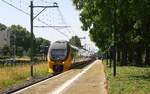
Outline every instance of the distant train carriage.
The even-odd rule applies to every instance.
[[[70,68],[73,61],[73,59],[77,54],[76,55],[77,51],[77,50],[69,45],[69,42],[65,41],[57,41],[53,43],[49,49],[48,56],[48,62],[49,72],[52,73],[58,73],[66,71]]]

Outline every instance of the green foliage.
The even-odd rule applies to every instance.
[[[125,59],[128,60],[127,59],[124,53],[128,53],[129,58],[133,57],[129,55],[133,54],[134,58],[142,58],[142,55],[146,54],[145,55],[145,62],[146,60],[146,56],[149,62],[150,61],[149,57],[150,58],[149,54],[150,54],[149,50],[146,50],[149,52],[144,53],[146,48],[149,47],[150,35],[150,19],[149,21],[150,13],[150,0],[91,0],[93,1],[85,0],[72,0],[77,9],[81,10],[80,17],[80,19],[83,25],[81,28],[86,31],[90,31],[90,38],[96,45],[99,48],[103,51],[108,51],[111,44],[115,44],[116,48],[117,48],[116,51],[121,52],[124,54],[122,58],[125,60],[122,61],[126,62]],[[140,60],[136,59],[135,62],[139,62],[137,64],[141,62]],[[114,32],[114,25],[115,24],[116,29]],[[114,16],[115,14],[116,12],[116,16]]]
[[[30,33],[24,28],[19,25],[12,25],[12,26],[8,28],[8,30],[10,33],[10,38],[11,42],[10,40],[11,45],[14,45],[24,47],[22,48],[26,51],[28,51],[28,49],[30,46]]]
[[[85,1],[79,0],[73,0],[75,4],[80,2],[84,3],[82,5],[82,10],[80,15],[80,19],[83,24],[82,29],[88,31],[86,30],[90,31],[90,36],[91,40],[95,42],[96,46],[97,46],[102,49],[102,51],[106,50],[111,43],[112,41],[112,27],[113,15],[111,9],[112,11],[111,5],[111,1],[109,0],[105,0],[108,2],[104,2],[104,0],[96,0],[92,1],[84,0]]]
[[[6,30],[7,27],[3,24],[0,23],[0,31],[5,30]]]
[[[50,41],[42,38],[36,38],[36,54],[40,54],[43,53],[47,54],[48,50],[48,48],[50,45]]]
[[[16,49],[17,54],[16,52],[16,54],[21,57],[23,56],[23,54],[24,48],[20,46],[17,46]]]
[[[74,36],[69,40],[70,44],[74,45],[78,47],[82,47],[81,44],[80,38],[78,36]]]
[[[11,50],[10,46],[6,45],[4,45],[4,46],[1,50],[2,55],[7,56],[11,55],[10,54],[10,48]]]
[[[16,55],[17,56],[23,56],[23,52],[29,53],[28,54],[29,56],[30,50],[30,34],[31,36],[30,32],[21,26],[19,25],[13,25],[9,27],[8,27],[7,31],[9,31],[10,35],[10,46],[5,46],[2,48],[0,48],[5,50],[1,50],[4,55],[14,55],[14,51]],[[35,49],[34,50],[34,54],[39,54],[41,49],[45,51],[46,53],[48,49],[49,44],[50,46],[50,41],[47,40],[42,38],[35,38],[35,35],[34,38],[34,44],[33,44]],[[4,25],[0,24],[0,28],[3,27],[2,29],[4,29]],[[39,47],[42,45],[43,47],[47,47],[48,48],[43,48]]]

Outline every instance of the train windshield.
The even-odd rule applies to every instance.
[[[67,54],[67,50],[65,49],[52,49],[51,52],[51,60],[56,61],[62,61],[66,58]]]
[[[51,51],[51,55],[54,56],[65,56],[66,54],[66,49],[54,49]]]

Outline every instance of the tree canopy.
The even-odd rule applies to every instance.
[[[0,29],[6,30],[7,28],[7,30],[10,34],[10,46],[6,45],[5,44],[4,48],[0,48],[5,50],[1,51],[3,52],[3,55],[12,55],[16,54],[18,56],[23,56],[24,51],[25,52],[28,53],[25,55],[29,55],[30,51],[30,43],[31,37],[30,39],[31,34],[27,29],[22,27],[23,26],[17,25],[12,25],[9,27],[4,26],[6,25],[0,24]],[[43,51],[41,52],[46,53],[48,50],[48,46],[50,45],[50,41],[43,38],[35,38],[35,35],[34,38],[34,55],[38,54],[42,54],[39,52]],[[2,27],[4,28],[1,28]]]
[[[5,30],[8,28],[3,24],[0,23],[0,31]]]
[[[47,55],[48,49],[50,45],[50,41],[42,38],[40,37],[38,38],[36,38],[36,54],[38,54],[45,53],[43,54]]]
[[[28,51],[30,47],[30,34],[26,29],[19,25],[13,25],[9,27],[8,26],[8,30],[10,34],[10,44],[12,45],[16,45],[18,47],[24,47],[22,48],[26,51]]]
[[[78,47],[82,47],[81,44],[80,38],[78,36],[74,36],[69,40],[70,44],[71,44]]]
[[[73,2],[77,9],[81,11],[80,15],[80,19],[83,24],[82,29],[90,32],[90,39],[94,42],[95,42],[96,46],[103,51],[108,51],[110,47],[111,44],[115,44],[116,48],[116,52],[120,55],[122,59],[121,64],[124,65],[130,64],[130,63],[135,61],[136,66],[137,65],[142,65],[143,57],[144,54],[145,56],[145,64],[149,64],[150,65],[150,55],[150,27],[150,19],[149,21],[150,13],[150,0],[73,0]],[[116,29],[114,32],[114,24],[116,22]],[[114,13],[116,13],[116,16],[114,16]]]

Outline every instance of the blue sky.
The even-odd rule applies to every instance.
[[[91,49],[95,49],[95,47],[93,43],[90,40],[88,36],[88,32],[82,31],[80,27],[81,27],[82,24],[79,19],[79,11],[77,11],[73,5],[71,0],[33,0],[35,6],[36,5],[44,4],[46,5],[54,3],[52,2],[57,2],[59,6],[59,8],[65,20],[66,24],[66,25],[71,26],[71,28],[67,28],[72,32],[70,32],[66,29],[58,29],[62,32],[64,33],[69,37],[67,38],[63,35],[59,33],[55,30],[51,28],[34,28],[34,33],[36,37],[42,37],[51,41],[62,40],[69,40],[67,39],[72,37],[70,36],[77,35],[80,37],[86,37],[86,39],[82,40],[82,44],[85,45],[85,44],[89,46]],[[0,23],[2,23],[6,25],[6,26],[10,26],[13,24],[18,24],[26,28],[30,31],[30,16],[26,15],[12,7],[8,5],[1,1],[0,2],[0,12],[1,10],[0,19]],[[58,15],[58,11],[55,9],[46,9],[46,11],[41,14],[40,14],[39,18],[40,18],[48,23],[53,24],[61,19],[61,16]],[[29,13],[30,12],[30,8],[28,7],[30,3],[30,0],[5,0],[7,1],[19,8]],[[35,20],[34,23],[34,25],[44,25]],[[34,9],[34,13],[37,14],[40,10],[41,9]],[[61,23],[63,21],[61,21],[57,23]]]

